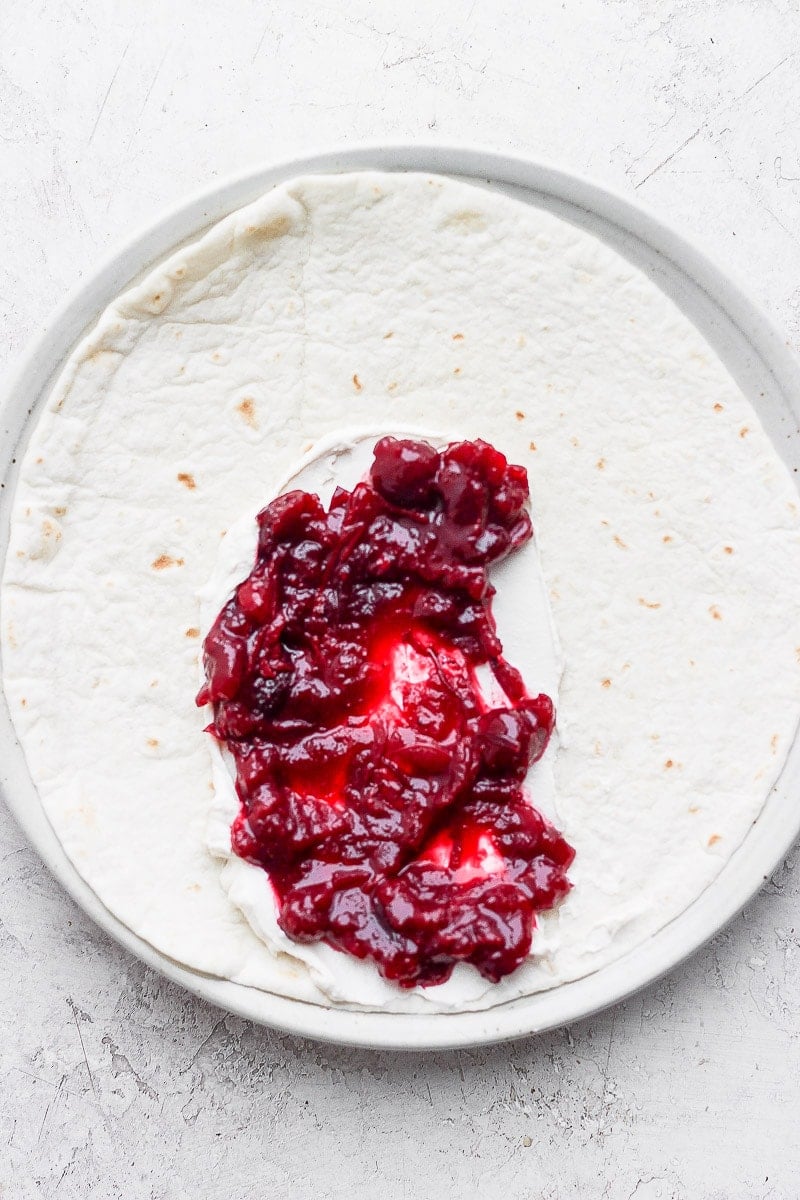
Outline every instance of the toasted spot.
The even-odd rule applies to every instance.
[[[694,814],[700,811],[699,806],[695,805],[690,805],[687,810],[690,814]]]
[[[303,452],[306,453],[310,451],[313,447],[314,443],[313,441],[307,441],[303,447]]]
[[[187,886],[186,890],[196,893],[202,890],[200,884],[194,883]]]
[[[67,512],[67,506],[55,506],[53,510],[54,515],[58,517],[63,517]]]
[[[392,338],[394,335],[393,331],[390,331],[383,335],[383,340],[387,340]]]
[[[353,386],[357,392],[361,392],[363,389],[363,385],[359,378],[358,374],[354,374],[352,378]]]
[[[525,420],[525,412],[518,410],[514,413],[517,420]]]
[[[606,678],[601,681],[601,686],[606,689],[610,688],[611,684],[611,680],[608,678]]]
[[[218,363],[223,362],[223,356],[220,351],[216,351],[211,354],[211,361]]]
[[[517,344],[519,348],[524,348],[527,343],[527,339],[523,334],[519,334],[517,338]]]
[[[597,470],[603,470],[606,465],[606,460],[602,458],[597,461],[596,466]]]
[[[639,605],[649,609],[659,609],[661,606],[661,602],[649,601],[642,597],[638,597],[638,603]]]
[[[464,339],[464,334],[460,332],[452,334],[452,340],[457,341]]]
[[[152,688],[157,687],[159,682],[158,679],[152,680],[149,686]]]
[[[387,386],[387,390],[391,392],[397,389],[398,385],[397,381],[391,381]]]
[[[158,747],[159,743],[158,739],[151,737],[147,739],[147,745],[151,747]]]
[[[709,837],[707,844],[710,847],[714,845],[718,842],[722,840],[720,835],[714,834]]]
[[[451,214],[443,223],[445,227],[450,227],[460,233],[466,234],[472,232],[479,232],[485,229],[487,225],[484,215],[478,212],[470,210],[463,210]]]
[[[254,429],[258,428],[255,402],[252,397],[244,397],[236,408],[248,426]]]
[[[616,545],[620,548],[624,549],[628,549],[628,545],[617,535],[613,535],[613,539]]]
[[[189,627],[185,632],[185,636],[188,638],[196,638],[200,636],[200,629],[196,627]]]
[[[23,708],[27,707],[27,699],[23,696],[20,700],[20,704]]]
[[[453,373],[455,375],[459,375],[461,372],[462,368],[460,367],[455,367]]]
[[[771,749],[773,754],[777,753],[777,749],[779,741],[779,735],[775,733],[772,737],[770,741]]]
[[[671,535],[664,535],[662,539],[663,543],[669,543],[673,541],[673,539]]]
[[[667,759],[664,764],[665,769],[671,769],[676,765],[672,759]]]
[[[740,438],[745,438],[750,431],[748,426],[744,426],[740,429],[739,434]]]
[[[573,447],[578,448],[580,444],[577,437],[574,436],[569,439]]]
[[[713,408],[715,412],[720,412],[724,411],[724,406],[718,402],[714,404]]]
[[[733,547],[729,546],[725,546],[724,548],[724,552],[729,555],[732,555],[734,552]]]
[[[248,224],[245,228],[245,232],[250,236],[259,236],[267,239],[280,237],[287,233],[291,224],[290,218],[284,214],[279,214],[264,222]]]
[[[710,614],[714,620],[722,620],[722,615],[719,609],[716,605],[711,605],[708,610]]]
[[[197,485],[192,473],[183,472],[177,473],[177,480],[189,490],[195,490]]]
[[[184,558],[175,558],[166,554],[161,554],[151,565],[152,569],[157,570],[162,570],[174,566],[184,566]]]
[[[44,460],[42,456],[40,456],[35,459],[36,464],[42,464]]]
[[[530,450],[535,452],[537,449],[536,443],[532,440],[529,444],[529,448]]]
[[[601,526],[608,527],[609,523],[607,519],[601,519],[600,522]]]

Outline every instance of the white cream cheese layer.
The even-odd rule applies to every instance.
[[[264,870],[235,856],[231,848],[231,825],[240,808],[234,784],[235,769],[231,756],[211,740],[212,768],[215,794],[208,825],[208,847],[224,864],[221,880],[232,902],[241,910],[256,935],[274,955],[288,956],[305,965],[317,987],[333,1001],[380,1008],[395,1004],[404,993],[381,978],[376,966],[321,944],[306,945],[293,942],[278,926],[276,902]],[[529,693],[547,692],[556,706],[563,665],[535,543],[533,539],[494,569],[491,578],[497,590],[493,607],[506,658],[522,672]],[[319,495],[326,508],[336,487],[351,488],[367,475],[375,442],[384,434],[420,437],[440,447],[446,442],[425,430],[369,432],[353,429],[324,440],[309,451],[274,494],[298,488]],[[205,631],[236,587],[251,572],[257,551],[258,531],[255,512],[237,520],[222,540],[213,575],[201,593],[201,615]],[[456,1009],[479,1000],[488,993],[508,992],[509,984],[489,984],[472,966],[461,964],[444,985],[407,991],[404,996],[431,1008]],[[537,808],[555,824],[559,823],[552,768],[559,736],[555,733],[543,758],[529,770],[525,789]],[[538,928],[532,948],[532,957],[547,953],[544,934]],[[488,690],[491,686],[488,677],[479,681]],[[511,994],[518,994],[512,983]]]

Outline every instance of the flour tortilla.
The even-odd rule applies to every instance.
[[[302,963],[270,955],[220,885],[220,864],[206,852],[205,829],[213,788],[207,739],[194,704],[200,636],[198,591],[212,573],[222,533],[244,513],[256,510],[312,441],[350,426],[433,425],[449,437],[484,437],[529,469],[540,556],[566,661],[558,714],[564,741],[555,766],[560,824],[577,851],[571,896],[545,926],[539,957],[470,1008],[584,975],[625,952],[677,915],[709,884],[750,828],[783,764],[800,714],[800,522],[792,483],[750,407],[697,331],[648,279],[600,242],[544,211],[437,176],[360,173],[295,179],[232,216],[168,260],[109,308],[69,361],[32,436],[18,485],[2,593],[4,688],[31,773],[54,829],[79,872],[113,913],[159,950],[192,968],[291,996],[325,1002]],[[395,1009],[425,1009],[428,1000],[398,994]]]

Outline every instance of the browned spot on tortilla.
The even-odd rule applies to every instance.
[[[724,552],[729,555],[732,555],[734,552],[733,547],[729,546],[725,546],[724,548]]]
[[[716,605],[710,606],[708,611],[712,616],[714,620],[722,620],[722,615],[719,609]]]
[[[536,443],[532,441],[529,444],[529,448],[530,450],[535,452],[537,449]]]
[[[200,636],[200,629],[196,627],[189,627],[185,632],[185,636],[188,638],[196,638]]]
[[[707,844],[710,847],[717,843],[717,842],[721,841],[721,835],[714,834],[709,837]]]
[[[20,701],[21,707],[27,707],[27,699],[23,696]]]
[[[393,331],[390,331],[383,335],[383,340],[387,340],[392,338],[394,335]]]
[[[451,227],[460,233],[477,232],[484,230],[487,225],[486,218],[482,213],[470,210],[463,210],[452,213],[443,223],[446,227]]]
[[[750,431],[748,426],[744,426],[740,429],[739,434],[740,438],[746,437]]]
[[[611,684],[611,680],[608,678],[606,678],[601,681],[601,686],[606,689],[610,688]]]
[[[363,385],[360,380],[358,374],[354,374],[352,378],[353,385],[356,391],[361,392],[363,389]]]
[[[600,519],[600,524],[605,527],[608,527],[609,523],[607,519]]]
[[[525,412],[518,410],[514,413],[517,420],[525,420]]]
[[[36,464],[42,464],[44,460],[42,456],[40,456],[36,458]]]
[[[720,412],[724,411],[724,406],[718,402],[714,404],[713,408],[715,412]]]
[[[602,458],[597,461],[596,466],[597,470],[603,470],[606,465],[606,460]]]
[[[148,746],[153,747],[158,747],[159,743],[158,739],[151,737],[147,739]]]
[[[662,539],[663,542],[666,543],[673,541],[673,539],[671,535],[664,535]]]
[[[201,885],[195,883],[187,886],[186,890],[197,893],[201,891]]]
[[[569,439],[574,448],[578,448],[580,444],[578,437],[573,436]]]
[[[651,602],[639,596],[638,601],[639,605],[645,607],[649,609],[659,609],[661,606],[660,602]]]
[[[223,361],[223,355],[218,351],[214,351],[211,356],[211,361],[218,363]]]
[[[452,334],[452,340],[456,341],[464,339],[464,334],[460,332]]]
[[[688,807],[688,813],[694,814],[700,811],[700,806],[692,805]]]
[[[387,386],[387,390],[391,392],[397,389],[398,385],[397,381],[391,381]]]
[[[185,486],[189,490],[195,490],[196,486],[196,481],[191,473],[183,472],[179,472],[177,475],[177,480]]]
[[[255,400],[251,397],[246,397],[235,407],[243,418],[246,424],[254,429],[258,429],[258,423],[256,415]]]
[[[150,683],[150,687],[153,688],[158,686],[159,681],[156,679]]]
[[[613,539],[615,543],[619,548],[628,549],[627,545],[617,534],[613,535]]]
[[[53,510],[55,516],[59,517],[63,517],[67,512],[67,506],[55,506]]]
[[[779,740],[779,736],[780,735],[776,734],[772,736],[770,743],[773,755],[777,752],[777,748]]]
[[[675,765],[673,759],[667,759],[664,765],[666,769],[672,769]]]
[[[161,570],[174,566],[180,566],[184,565],[184,558],[174,558],[166,554],[161,554],[151,565],[152,569]]]

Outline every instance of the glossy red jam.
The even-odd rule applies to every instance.
[[[297,490],[280,496],[260,513],[257,557],[252,572],[221,612],[203,644],[207,683],[197,700],[214,704],[213,733],[234,756],[241,809],[231,831],[235,853],[265,869],[276,894],[281,928],[297,942],[322,941],[358,957],[374,959],[384,977],[407,987],[445,982],[457,961],[469,962],[493,982],[517,968],[529,952],[537,912],[553,906],[569,889],[566,873],[575,852],[534,808],[522,789],[527,769],[544,751],[554,726],[551,698],[527,695],[520,673],[504,659],[492,616],[487,568],[531,538],[526,473],[485,442],[460,442],[440,452],[423,442],[385,438],[377,443],[369,476],[351,491],[336,490],[327,513],[317,496]],[[475,675],[487,663],[508,702],[491,708]]]

